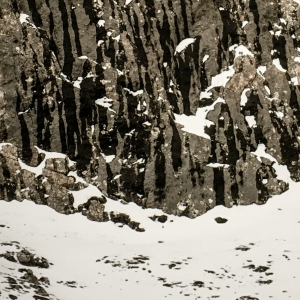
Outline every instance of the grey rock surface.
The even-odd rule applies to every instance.
[[[273,166],[274,162],[267,159],[258,160],[251,152],[255,152],[260,144],[264,144],[267,152],[280,163],[287,166],[293,180],[299,181],[299,153],[300,91],[297,82],[300,75],[300,61],[299,6],[294,0],[275,0],[272,5],[262,0],[195,0],[157,1],[149,0],[133,1],[125,6],[125,0],[114,1],[50,0],[19,1],[1,0],[0,8],[0,142],[13,143],[2,147],[0,154],[0,199],[31,199],[39,204],[46,204],[62,213],[74,213],[73,200],[69,190],[83,189],[68,174],[70,167],[65,159],[47,160],[42,177],[38,178],[20,167],[18,160],[35,167],[44,159],[33,146],[49,151],[65,153],[72,160],[76,161],[76,171],[89,182],[97,186],[106,196],[133,201],[145,207],[160,208],[167,213],[196,217],[218,205],[230,207],[234,205],[263,204],[272,196],[284,192],[289,186],[279,179]],[[225,100],[215,104],[205,118],[213,123],[204,129],[209,138],[186,132],[176,120],[176,115],[194,116],[198,109],[212,105],[219,97]],[[207,96],[213,77],[233,67],[234,73],[226,85],[210,88],[211,96]],[[102,205],[92,200],[86,213],[88,218],[102,220],[104,211]],[[233,48],[244,45],[252,53],[235,58]],[[176,51],[176,47],[186,38],[196,39],[182,51]],[[241,96],[247,97],[245,105],[241,106]],[[255,121],[255,126],[249,124],[247,117]],[[265,67],[265,72],[261,73],[259,67]]]

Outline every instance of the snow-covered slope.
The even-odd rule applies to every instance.
[[[15,247],[25,248],[38,256],[44,257],[52,264],[48,269],[26,268],[32,269],[36,277],[49,277],[50,283],[46,290],[52,296],[37,299],[55,299],[68,300],[101,298],[113,300],[126,299],[136,300],[143,299],[261,299],[299,299],[300,295],[299,279],[300,275],[300,202],[298,197],[300,190],[300,184],[290,182],[290,190],[279,196],[275,196],[265,205],[238,206],[228,209],[220,205],[199,218],[193,219],[182,217],[168,216],[166,223],[154,222],[147,217],[162,214],[157,210],[144,210],[132,203],[125,206],[130,215],[137,218],[146,232],[136,232],[127,227],[110,222],[102,223],[92,222],[77,214],[67,216],[58,214],[47,206],[37,205],[30,201],[18,202],[0,202],[1,215],[0,224],[6,227],[0,227],[0,254],[9,251],[20,251]],[[24,267],[18,263],[8,261],[1,257],[0,262],[0,283],[1,299],[32,299],[34,294],[30,288],[15,290],[9,282],[8,277],[18,279],[21,275],[18,269]],[[226,218],[228,222],[220,224],[215,221],[216,217]],[[20,243],[7,244],[13,241]]]

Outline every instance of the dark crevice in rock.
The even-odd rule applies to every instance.
[[[214,189],[216,197],[216,205],[224,205],[225,207],[224,190],[225,185],[224,178],[224,173],[223,168],[214,168],[213,172],[214,174]]]
[[[77,54],[79,57],[82,56],[82,49],[80,39],[79,33],[79,29],[76,16],[75,9],[72,9],[71,7],[71,13],[72,27],[74,32],[75,38],[75,42],[76,46]]]
[[[181,139],[178,130],[174,121],[170,118],[170,123],[172,127],[173,130],[172,141],[171,151],[172,155],[173,168],[175,172],[179,172],[177,171],[182,167],[182,163],[181,154],[182,150],[181,143]]]

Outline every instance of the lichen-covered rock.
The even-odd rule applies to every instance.
[[[126,225],[127,225],[132,229],[139,232],[143,232],[146,230],[144,229],[139,227],[140,223],[131,220],[131,219],[127,214],[121,213],[110,212],[110,220],[115,223],[120,223]]]
[[[47,260],[45,258],[41,257],[42,258],[37,257],[29,251],[26,249],[24,249],[18,253],[17,254],[17,258],[19,263],[26,266],[36,267],[43,268],[49,268],[49,264]]]
[[[102,198],[96,197],[92,197],[84,204],[79,207],[79,210],[81,210],[83,215],[87,217],[89,220],[94,221],[101,222],[105,222],[109,220],[107,212],[105,212],[105,208],[104,204],[105,204],[107,200],[103,197]]]
[[[71,214],[75,212],[73,205],[74,201],[74,197],[73,196],[69,191],[69,190],[62,186],[57,186],[53,189],[51,185],[51,187],[48,191],[46,188],[47,194],[48,196],[46,200],[48,206],[56,210],[57,212],[67,214]]]
[[[53,158],[49,159],[46,159],[45,164],[45,170],[49,170],[52,171],[66,175],[69,173],[69,160],[66,158]]]

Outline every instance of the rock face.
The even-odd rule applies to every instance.
[[[39,203],[48,205],[60,212],[72,213],[72,200],[69,189],[80,189],[69,174],[67,160],[46,161],[42,179],[34,177],[30,172],[18,167],[18,159],[31,166],[37,166],[43,159],[33,146],[44,150],[64,153],[76,163],[77,174],[98,187],[106,195],[135,202],[145,207],[160,208],[169,213],[195,217],[218,205],[228,206],[265,203],[271,195],[282,193],[289,187],[276,172],[275,165],[286,164],[293,180],[299,181],[299,150],[300,94],[298,79],[300,75],[300,53],[299,4],[293,0],[276,0],[271,3],[261,0],[160,0],[119,1],[65,0],[2,0],[0,6],[0,142],[12,143],[18,148],[1,148],[0,197],[8,200],[29,198]],[[97,213],[88,213],[90,206],[101,214],[104,205],[95,200],[90,202],[86,213],[89,218],[102,219]]]

